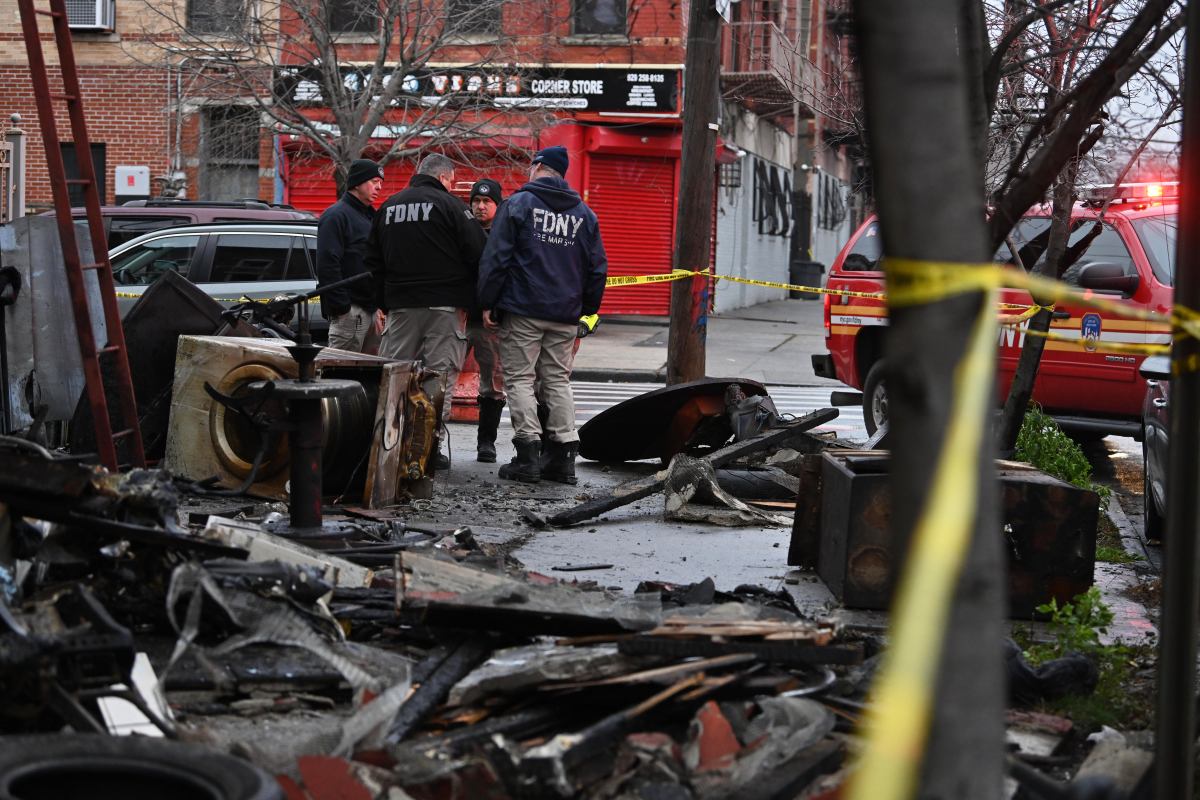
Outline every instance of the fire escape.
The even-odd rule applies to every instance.
[[[722,26],[721,59],[721,88],[723,98],[736,101],[760,116],[772,118],[787,129],[794,125],[797,103],[801,118],[809,118],[818,87],[816,71],[808,56],[808,23],[801,19],[801,13],[808,14],[811,3],[807,0],[745,0],[732,6],[734,15],[731,22]]]

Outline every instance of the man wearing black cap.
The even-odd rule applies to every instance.
[[[498,341],[495,331],[487,329],[482,322],[480,308],[474,308],[469,318],[467,332],[469,348],[473,351],[479,368],[479,392],[478,396],[479,418],[477,432],[477,462],[494,463],[497,457],[496,442],[499,424],[506,401],[502,373],[499,366]],[[470,190],[469,205],[473,215],[485,232],[489,233],[502,196],[502,188],[497,181],[485,178],[475,182]]]
[[[570,376],[580,317],[598,313],[605,285],[607,262],[596,216],[563,179],[570,162],[566,148],[558,146],[544,148],[534,157],[529,181],[507,200],[496,216],[480,263],[478,291],[485,325],[499,328],[501,361],[514,433],[515,458],[499,470],[500,478],[534,483],[543,478],[575,485],[575,463],[579,446]],[[534,383],[539,385],[548,409],[546,458],[542,460],[542,426],[538,418]]]
[[[317,253],[317,270],[318,288],[364,272],[364,251],[371,228],[375,202],[382,189],[384,171],[375,161],[359,159],[351,163],[343,196],[322,214],[318,224]],[[322,313],[329,322],[329,346],[357,352],[377,352],[382,328],[382,316],[378,311],[375,288],[371,280],[364,279],[321,295]]]

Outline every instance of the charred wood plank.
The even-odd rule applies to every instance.
[[[452,647],[438,648],[419,664],[414,672],[414,680],[420,680],[420,686],[400,707],[390,727],[385,741],[390,745],[399,743],[429,717],[444,700],[453,686],[485,660],[492,651],[492,644],[481,638],[463,639]]]
[[[853,665],[863,661],[863,653],[859,644],[819,646],[800,642],[745,641],[716,641],[709,639],[670,639],[653,636],[635,636],[618,642],[618,648],[621,653],[632,655],[657,655],[681,658],[692,657],[703,657],[708,658],[739,653],[752,654],[764,662],[795,665],[830,664]]]
[[[396,555],[396,608],[402,619],[428,625],[512,633],[523,635],[548,634],[578,635],[612,633],[651,629],[661,622],[661,600],[656,596],[615,597],[603,592],[588,591],[542,578],[506,575],[414,553]]]

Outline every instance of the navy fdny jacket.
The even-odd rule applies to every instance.
[[[582,315],[595,314],[599,309],[605,286],[607,262],[596,216],[562,178],[543,177],[524,185],[506,200],[495,217],[479,266],[478,297],[481,307],[533,318],[575,324]]]

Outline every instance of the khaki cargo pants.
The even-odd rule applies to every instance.
[[[350,311],[333,318],[329,321],[328,342],[330,347],[355,352],[378,353],[381,339],[376,329],[374,312],[369,312],[357,305],[352,305]]]
[[[447,388],[442,410],[442,423],[449,423],[452,395],[466,354],[467,344],[466,327],[468,314],[462,309],[445,307],[396,309],[388,313],[380,351],[382,357],[403,360],[421,360],[427,368],[441,373],[447,381]],[[436,381],[426,381],[422,388],[430,394],[436,391]]]
[[[500,328],[500,356],[514,436],[518,439],[537,439],[543,434],[537,415],[535,383],[549,411],[546,433],[552,441],[566,443],[579,441],[575,426],[575,406],[570,382],[578,325],[574,323],[562,323],[506,314]]]

